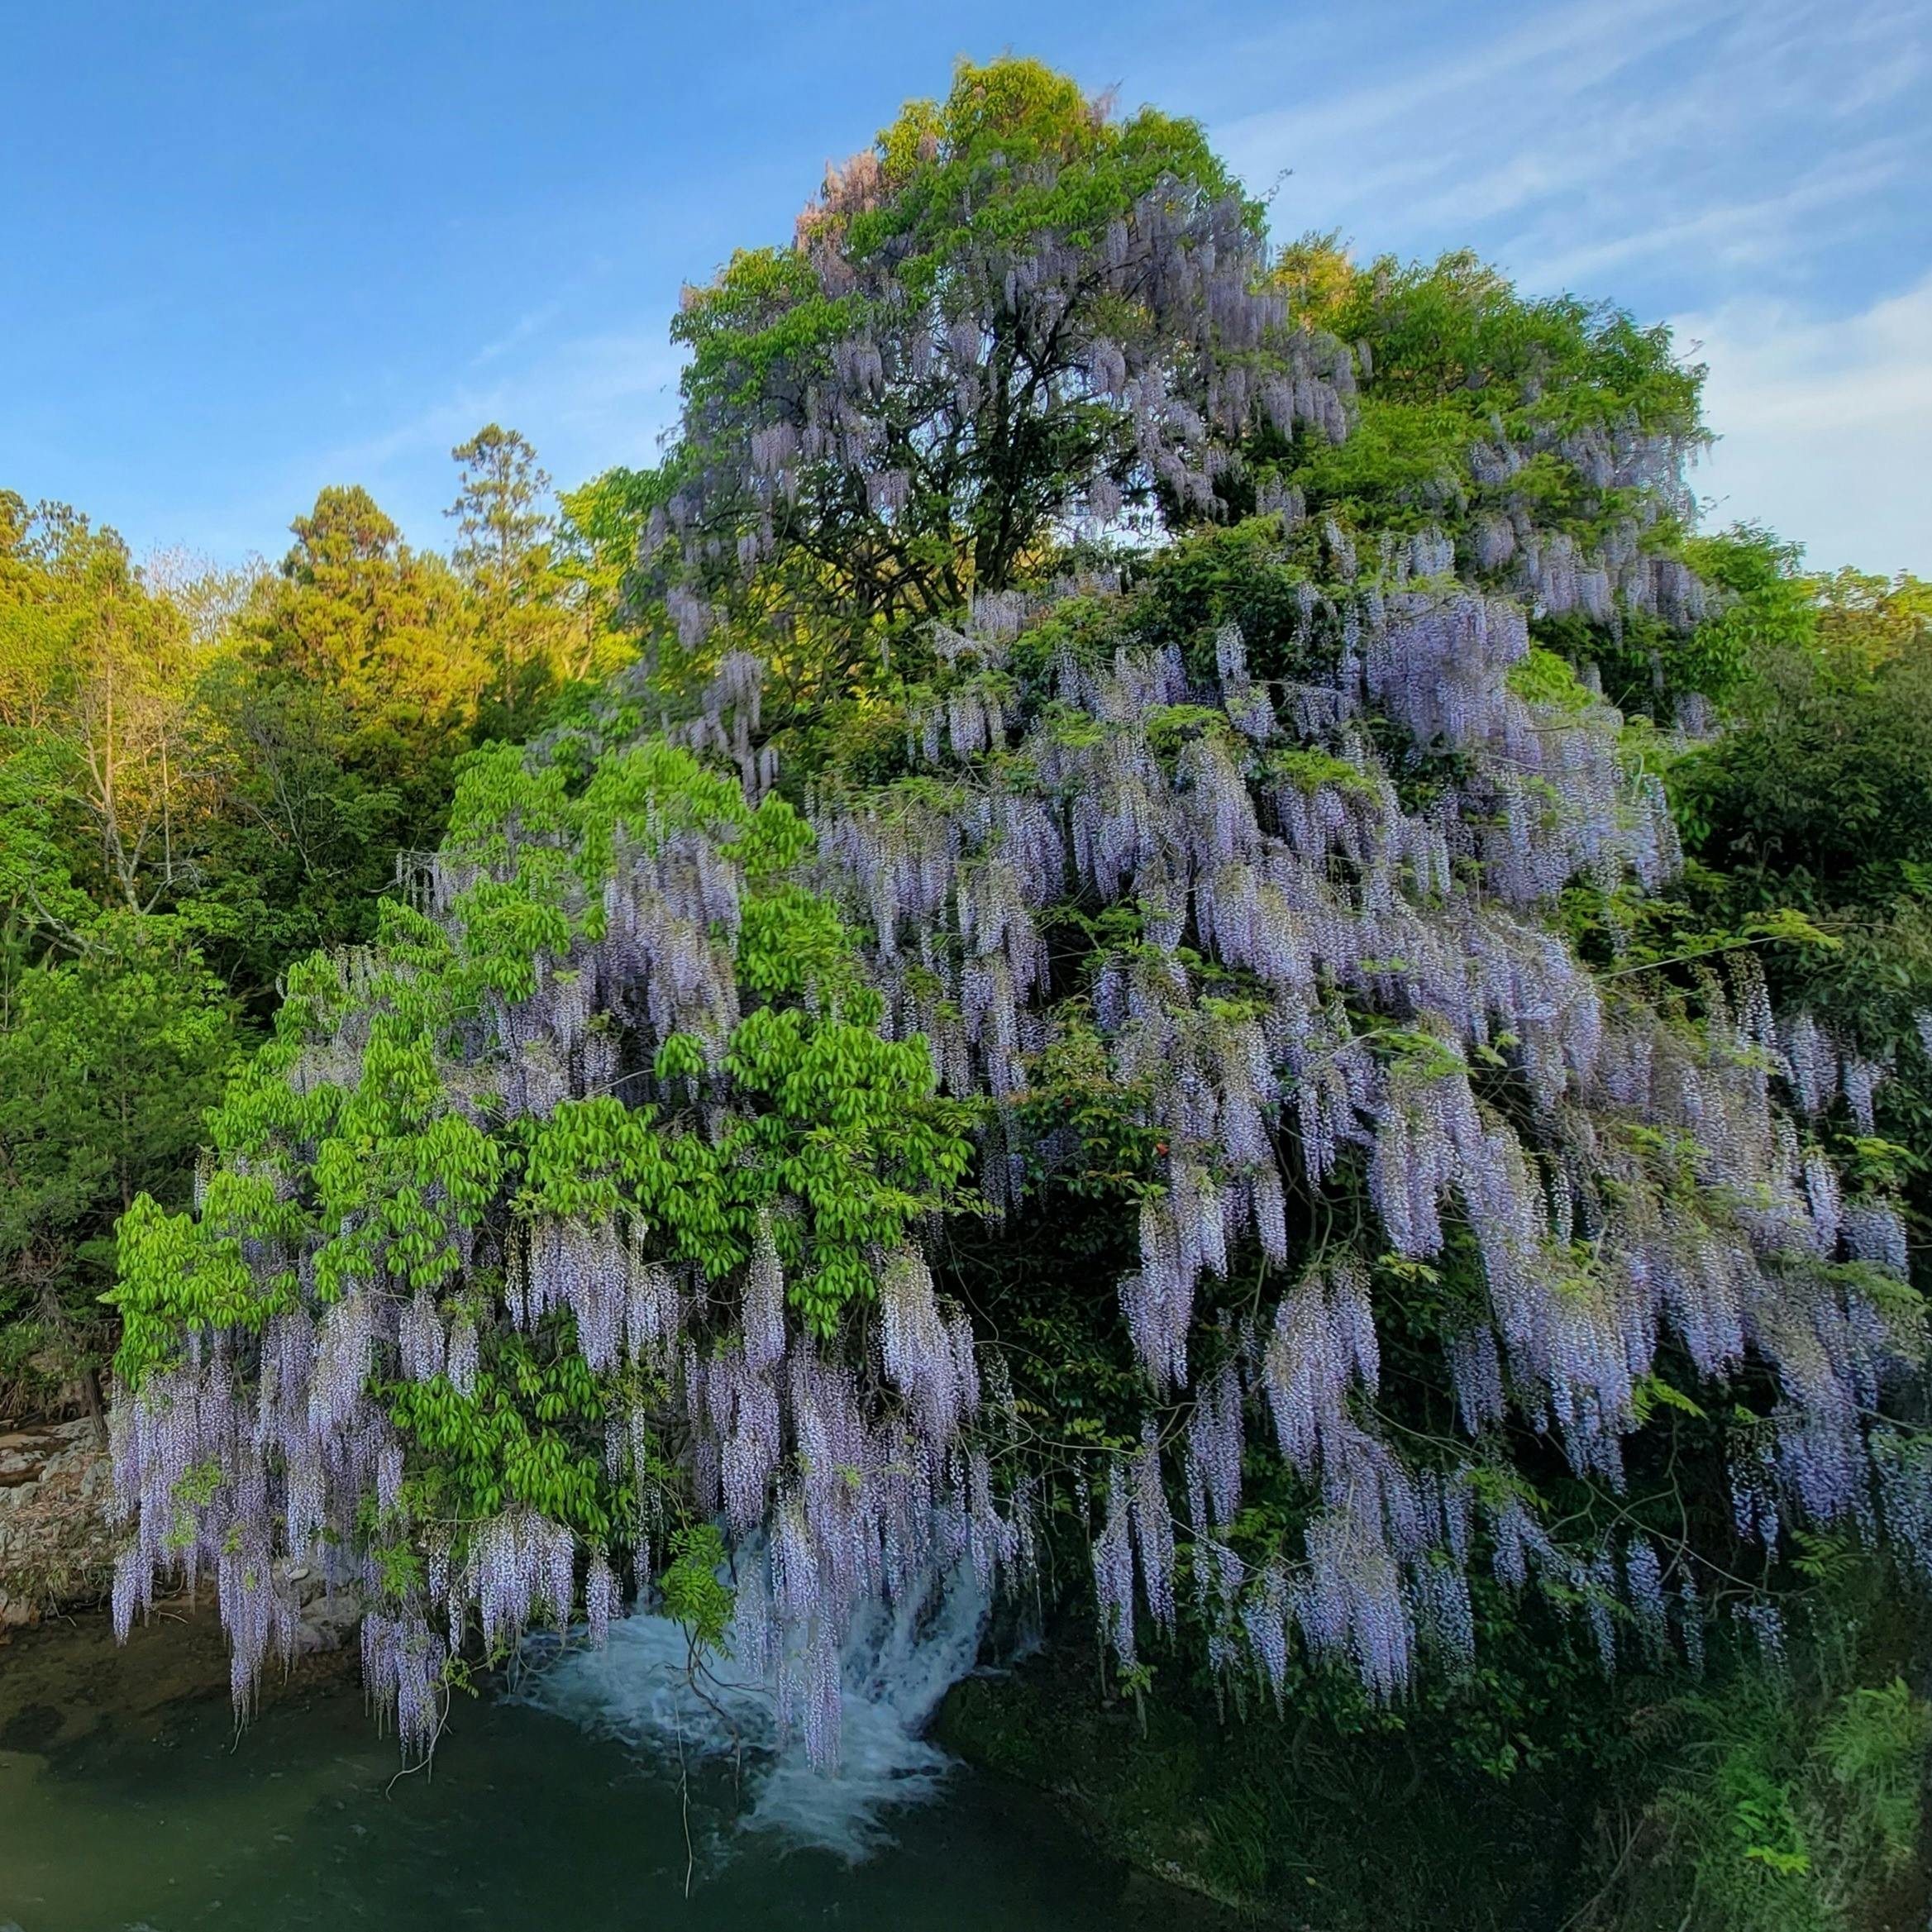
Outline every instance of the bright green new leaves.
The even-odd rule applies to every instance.
[[[875,1031],[877,1009],[854,1000],[860,1019],[827,1018],[794,1007],[758,1009],[733,1031],[726,1069],[740,1111],[715,1142],[696,1129],[605,1097],[566,1102],[528,1130],[518,1209],[525,1219],[629,1224],[648,1250],[699,1267],[718,1281],[745,1262],[759,1226],[768,1220],[788,1276],[788,1299],[815,1332],[829,1336],[849,1305],[875,1293],[871,1257],[903,1245],[914,1221],[952,1205],[971,1159],[965,1107],[937,1099],[924,1042],[890,1042]]]
[[[674,1559],[660,1578],[665,1614],[685,1628],[694,1647],[714,1648],[724,1643],[735,1603],[734,1593],[718,1577],[728,1558],[723,1536],[713,1525],[704,1522],[680,1528],[671,1538]]]
[[[889,199],[848,217],[847,246],[856,255],[890,248],[906,257],[900,275],[915,296],[926,294],[962,251],[988,241],[1020,243],[1048,229],[1063,231],[1076,246],[1096,243],[1126,205],[1161,185],[1219,197],[1238,186],[1196,124],[1145,107],[1119,122],[1098,115],[1075,82],[1035,61],[1005,58],[980,66],[962,60],[945,101],[913,101],[875,141]],[[1261,204],[1245,203],[1258,231]]]
[[[608,1534],[612,1517],[597,1457],[586,1448],[601,1423],[605,1399],[580,1355],[569,1350],[543,1355],[521,1338],[509,1337],[502,1346],[495,1372],[479,1375],[474,1394],[465,1396],[441,1376],[426,1382],[399,1382],[386,1389],[392,1420],[414,1441],[418,1453],[412,1480],[404,1488],[403,1504],[418,1518],[467,1523],[495,1515],[512,1502],[520,1502],[594,1540]]]
[[[784,886],[747,906],[737,952],[740,985],[767,999],[799,995],[812,985],[856,985],[856,966],[849,935],[834,909],[800,887]]]
[[[118,1229],[119,1281],[110,1297],[122,1317],[122,1337],[115,1366],[124,1383],[135,1387],[150,1371],[173,1360],[187,1331],[259,1325],[266,1318],[264,1300],[234,1239],[215,1237],[189,1213],[169,1214],[144,1195],[122,1215]]]
[[[354,1281],[388,1277],[411,1289],[436,1289],[452,1281],[460,1268],[456,1231],[475,1226],[496,1195],[503,1163],[497,1143],[460,1114],[441,1114],[413,1126],[398,1121],[394,1132],[380,1132],[385,1095],[366,1104],[360,1095],[345,1111],[341,1129],[319,1152],[314,1171],[317,1219],[321,1228],[336,1230],[314,1253],[317,1289],[325,1300],[335,1299]]]
[[[621,842],[648,851],[673,832],[695,831],[725,842],[750,884],[763,883],[802,861],[812,847],[812,832],[788,802],[775,795],[753,809],[737,782],[659,738],[601,756],[580,788],[573,789],[562,758],[532,762],[514,747],[492,747],[465,762],[441,862],[452,875],[475,878],[455,909],[464,932],[463,957],[451,962],[476,986],[513,999],[528,997],[539,951],[561,956],[574,932],[594,937],[603,929],[600,892]],[[427,946],[441,942],[441,928],[423,919],[420,938]]]
[[[733,1035],[727,1064],[737,1090],[763,1103],[734,1129],[721,1151],[750,1162],[745,1169],[775,1201],[794,1198],[804,1206],[803,1224],[777,1221],[780,1257],[792,1268],[788,1297],[816,1332],[829,1335],[848,1303],[875,1292],[871,1255],[901,1246],[914,1219],[944,1207],[962,1181],[971,1157],[963,1106],[933,1098],[933,1076],[924,1041],[888,1042],[874,1031],[878,1010],[855,999],[855,1020],[815,1020],[799,1009],[764,1009],[747,1017]]]

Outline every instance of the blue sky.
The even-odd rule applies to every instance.
[[[1277,235],[1336,227],[1362,255],[1473,246],[1538,291],[1567,288],[1670,321],[1710,371],[1708,414],[1724,440],[1696,479],[1718,522],[1757,518],[1806,542],[1815,563],[1932,572],[1932,17],[1925,0],[1584,0],[1544,6],[1368,0],[833,4],[439,4],[350,0],[230,6],[0,0],[0,486],[69,500],[121,527],[138,551],[177,544],[225,561],[284,549],[286,525],[326,483],[365,482],[418,542],[445,543],[453,444],[493,417],[524,430],[561,484],[651,454],[675,404],[675,366],[665,332],[682,280],[704,278],[737,245],[783,239],[826,162],[859,148],[907,96],[943,91],[955,55],[1034,53],[1097,86],[1198,117],[1253,186],[1272,184]]]

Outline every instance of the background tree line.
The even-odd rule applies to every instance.
[[[219,568],[173,554],[137,563],[118,534],[69,507],[0,491],[0,1418],[99,1398],[98,1376],[115,1338],[99,1295],[112,1281],[114,1221],[141,1191],[178,1205],[189,1192],[204,1112],[276,1002],[279,976],[308,952],[367,940],[380,901],[439,839],[456,762],[475,745],[528,735],[563,693],[609,667],[613,594],[588,541],[561,520],[528,442],[494,423],[451,453],[460,469],[451,554],[413,549],[365,489],[330,486],[292,526],[293,544],[279,565]]]

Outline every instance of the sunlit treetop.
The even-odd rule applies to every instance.
[[[661,594],[682,646],[694,648],[722,618],[784,639],[807,625],[866,661],[875,628],[956,610],[971,595],[1000,593],[1076,527],[1100,532],[1219,515],[1245,437],[1265,423],[1278,435],[1342,436],[1352,373],[1345,349],[1300,327],[1268,276],[1258,207],[1240,193],[1195,125],[1146,110],[1126,118],[1033,63],[961,66],[947,101],[913,103],[865,153],[830,172],[788,247],[740,252],[708,286],[688,291],[673,334],[689,347],[682,435],[669,467],[676,486],[646,532],[644,591]]]
[[[1132,561],[1192,526],[1278,510],[1317,547],[1333,522],[1366,572],[1383,536],[1448,535],[1460,569],[1534,603],[1548,646],[1578,665],[1596,662],[1617,700],[1668,716],[1684,692],[1718,690],[1735,667],[1686,643],[1706,614],[1701,584],[1682,550],[1693,510],[1683,467],[1705,440],[1697,411],[1702,370],[1678,359],[1668,332],[1580,297],[1529,298],[1465,253],[1429,265],[1352,261],[1332,236],[1311,235],[1271,255],[1262,215],[1194,124],[1145,108],[1126,116],[1033,62],[962,65],[945,100],[911,102],[869,148],[828,172],[786,246],[741,251],[706,285],[688,289],[672,334],[689,349],[680,430],[661,468],[596,501],[638,537],[626,603],[661,685],[700,682],[732,648],[751,649],[772,669],[774,716],[811,715],[924,661],[926,624],[1097,559]]]

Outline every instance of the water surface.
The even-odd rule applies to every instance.
[[[219,1639],[203,1619],[152,1624],[118,1653],[103,1623],[93,1619],[32,1634],[0,1650],[0,1932],[109,1932],[233,1926],[255,1932],[365,1924],[396,1932],[471,1925],[570,1932],[689,1925],[720,1932],[820,1925],[904,1932],[1073,1932],[1157,1926],[1172,1932],[1190,1915],[1173,1896],[1141,1886],[1090,1849],[1055,1806],[956,1768],[918,1783],[929,1801],[888,1810],[881,1820],[892,1841],[860,1863],[757,1825],[755,1782],[717,1759],[694,1763],[688,1783],[662,1753],[528,1701],[496,1696],[459,1700],[432,1774],[396,1777],[398,1758],[368,1718],[351,1674],[340,1663],[305,1666],[237,1739],[228,1707]]]

